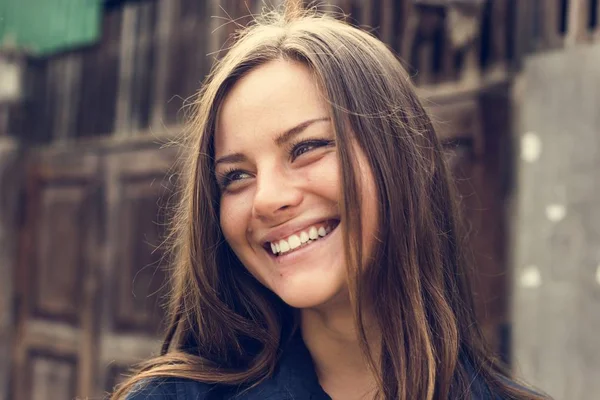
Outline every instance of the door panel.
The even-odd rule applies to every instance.
[[[40,194],[41,207],[38,222],[37,239],[37,251],[31,267],[31,273],[35,283],[35,289],[33,293],[33,313],[39,317],[62,319],[79,325],[78,307],[82,297],[82,278],[86,271],[83,267],[87,267],[83,253],[85,246],[85,234],[91,227],[86,217],[90,212],[90,205],[87,199],[90,186],[84,181],[61,180],[43,185]]]
[[[107,214],[106,261],[103,268],[104,280],[102,295],[103,303],[100,353],[98,363],[101,378],[97,386],[110,391],[128,367],[159,351],[162,328],[164,296],[167,284],[161,243],[164,239],[167,222],[165,216],[168,201],[173,201],[173,187],[170,181],[175,154],[173,149],[158,149],[154,147],[143,147],[124,151],[116,151],[105,156],[106,169],[105,178],[107,198]]]
[[[71,399],[75,397],[77,376],[77,362],[75,357],[61,356],[36,352],[31,352],[28,358],[28,369],[31,379],[31,385],[28,385],[31,391],[27,397],[35,400],[58,399]]]
[[[89,371],[92,359],[93,347],[89,345],[94,335],[93,322],[88,316],[95,295],[94,284],[94,275],[98,265],[97,218],[101,201],[99,197],[98,160],[96,155],[43,151],[32,155],[28,164],[26,220],[22,233],[19,266],[16,276],[17,282],[18,325],[14,361],[14,397],[18,399],[36,399],[49,398],[47,394],[56,394],[56,399],[67,393],[70,397],[89,391],[89,381],[78,372]]]
[[[148,142],[131,145],[110,144],[106,146],[41,150],[31,154],[28,163],[25,222],[20,241],[20,261],[16,273],[18,314],[16,344],[13,355],[14,365],[12,399],[60,399],[96,397],[101,398],[122,379],[122,374],[135,363],[156,353],[160,346],[163,297],[166,285],[160,245],[165,233],[165,201],[174,199],[169,178],[175,152]]]
[[[118,271],[115,277],[118,290],[112,298],[113,302],[115,328],[120,331],[147,331],[155,329],[159,326],[163,315],[162,310],[156,301],[148,302],[148,296],[155,296],[160,289],[165,276],[159,268],[160,258],[160,252],[154,248],[160,244],[161,226],[147,216],[159,214],[156,200],[162,188],[151,185],[157,177],[151,176],[127,176],[120,180],[122,197],[119,201],[119,210],[122,214],[117,221],[119,235],[117,239]]]

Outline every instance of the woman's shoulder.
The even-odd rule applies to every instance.
[[[127,395],[126,400],[181,400],[185,399],[208,400],[223,400],[227,398],[218,385],[213,385],[189,379],[170,377],[168,378],[157,378],[141,382]]]
[[[209,384],[189,379],[172,377],[168,378],[158,378],[144,381],[131,391],[125,400],[186,400],[190,399],[199,400],[285,400],[302,399],[331,400],[320,386],[308,351],[300,338],[293,338],[285,347],[282,356],[272,374],[255,384],[241,385]]]

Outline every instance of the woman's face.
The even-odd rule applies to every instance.
[[[299,308],[317,307],[347,292],[346,275],[339,209],[341,181],[334,133],[326,101],[322,97],[315,81],[306,67],[299,63],[284,61],[272,61],[253,70],[236,83],[225,99],[219,113],[215,138],[215,171],[222,193],[220,201],[220,219],[222,231],[231,248],[252,275],[289,305]],[[375,192],[370,172],[362,152],[358,150],[358,176],[362,176],[363,239],[370,250],[377,218]]]

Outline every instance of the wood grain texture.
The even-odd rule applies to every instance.
[[[538,4],[540,5],[538,11],[541,17],[542,35],[545,47],[548,48],[557,48],[562,46],[563,42],[563,32],[561,32],[561,26],[566,17],[564,15],[561,11],[561,0],[545,0]]]
[[[154,129],[161,129],[166,123],[165,119],[166,113],[167,97],[169,70],[171,63],[170,51],[172,32],[174,28],[175,16],[178,9],[178,0],[159,0],[157,7],[157,23],[155,35],[153,39],[155,42],[155,64],[154,74],[152,78],[153,85],[151,99],[152,97],[152,104],[150,112],[150,126]]]
[[[15,399],[39,398],[50,379],[45,371],[51,370],[51,361],[37,361],[35,354],[51,354],[71,360],[77,365],[71,373],[69,368],[56,366],[62,371],[55,389],[61,394],[68,393],[72,396],[88,393],[89,383],[82,374],[90,371],[89,365],[93,360],[90,338],[94,336],[95,330],[89,318],[95,311],[88,306],[97,293],[87,291],[86,278],[96,270],[97,254],[99,247],[96,227],[99,203],[97,185],[98,158],[93,155],[53,149],[30,153],[26,166],[26,186],[25,221],[21,232],[19,254],[19,265],[16,278],[16,299],[17,307],[15,337],[13,349],[13,388]]]
[[[590,33],[588,27],[589,20],[591,9],[591,0],[585,1],[571,1],[568,3],[565,39],[565,46],[571,46],[578,42],[586,42],[590,37]]]
[[[112,9],[106,11],[103,16],[101,41],[95,46],[82,50],[83,61],[80,99],[81,103],[78,118],[77,136],[82,137],[109,135],[114,133],[117,110],[116,100],[118,91],[120,44],[122,28],[121,28],[123,13],[122,9]]]
[[[468,230],[468,241],[472,247],[473,271],[472,276],[477,316],[489,345],[498,352],[502,354],[505,338],[501,336],[502,329],[508,322],[507,296],[508,278],[506,274],[506,217],[503,204],[508,193],[503,174],[507,167],[506,160],[510,136],[508,86],[500,86],[484,95],[476,94],[467,95],[444,103],[437,103],[430,109],[438,135],[444,146],[448,162],[458,190],[461,208]]]
[[[0,139],[0,275],[3,279],[0,279],[0,388],[8,388],[10,373],[12,369],[12,354],[15,333],[13,323],[15,317],[14,312],[15,286],[14,273],[17,263],[18,236],[22,183],[22,161],[18,144],[14,139],[5,137]],[[0,400],[8,400],[8,394],[6,390],[0,390]]]
[[[99,351],[95,360],[98,371],[98,382],[104,385],[114,381],[118,378],[111,375],[110,366],[122,367],[136,363],[158,351],[158,338],[162,333],[164,296],[167,289],[165,265],[162,259],[162,248],[167,221],[165,213],[172,211],[174,174],[173,166],[175,149],[161,149],[149,142],[125,151],[117,148],[105,155],[106,168],[103,178],[105,190],[105,256],[102,266],[100,300],[98,317],[99,331]]]
[[[251,14],[260,11],[261,3],[257,0],[171,0],[154,0],[141,2],[126,2],[119,6],[108,6],[103,13],[102,34],[99,43],[92,46],[67,52],[50,58],[30,61],[27,80],[31,83],[32,93],[23,110],[16,108],[14,113],[9,111],[5,120],[14,114],[23,121],[23,132],[38,141],[63,140],[67,138],[107,135],[126,136],[146,134],[150,125],[154,132],[162,132],[166,126],[180,123],[186,119],[186,106],[200,87],[214,60],[225,52],[228,38],[236,29],[252,20]],[[448,32],[443,31],[443,11],[432,14],[431,10],[443,10],[446,6],[440,2],[421,2],[419,6],[409,0],[337,0],[324,9],[338,10],[351,15],[350,21],[374,31],[398,53],[412,74],[418,69],[423,73],[417,76],[418,84],[427,85],[460,81],[466,73],[462,70],[469,67],[468,76],[479,73],[477,46],[470,46],[467,55],[455,54]],[[507,56],[502,46],[503,30],[512,29],[510,18],[502,19],[502,11],[509,0],[500,0],[492,3],[494,8],[492,21],[481,21],[490,30],[495,55],[492,64],[503,65]],[[554,9],[557,0],[548,0],[553,2],[546,12],[537,10],[544,27],[553,31],[548,24],[558,18]],[[424,37],[424,31],[434,29],[435,37]],[[33,117],[24,119],[19,113]]]

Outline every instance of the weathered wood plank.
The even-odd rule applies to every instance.
[[[595,24],[595,28],[593,34],[594,41],[600,39],[600,2],[599,0],[595,0],[596,2],[596,7]]]
[[[117,111],[117,106],[116,102],[118,90],[120,64],[119,60],[120,50],[121,28],[123,9],[119,8],[113,8],[104,12],[101,41],[95,46],[82,50],[83,59],[80,101],[81,103],[78,122],[77,135],[81,137],[108,135],[114,133]]]
[[[366,29],[371,29],[376,27],[373,26],[374,20],[374,2],[377,0],[364,0],[359,2],[360,6],[360,11],[359,22],[360,26]]]
[[[136,133],[149,127],[150,113],[153,102],[152,95],[154,86],[156,82],[153,78],[156,63],[154,34],[157,15],[157,1],[140,3],[139,2],[137,16],[137,29],[134,48],[134,61],[133,74],[131,82],[132,86],[132,96],[130,108],[131,112],[130,117],[132,133]]]
[[[150,112],[151,118],[150,126],[154,129],[160,129],[165,123],[165,108],[166,110],[169,71],[170,63],[170,46],[172,42],[172,32],[175,21],[175,15],[179,8],[179,0],[159,0],[158,7],[158,20],[156,33],[154,37],[156,52],[155,61],[156,65],[153,78],[152,108]]]
[[[522,64],[526,55],[533,48],[534,30],[534,14],[535,10],[531,1],[517,1],[515,4],[515,25],[513,29],[513,40],[512,44],[513,48],[513,54],[515,66],[520,67]]]
[[[540,9],[538,11],[542,18],[541,22],[544,45],[547,48],[557,48],[562,46],[563,42],[563,35],[561,32],[561,23],[564,17],[561,12],[561,0],[544,0],[539,5]]]
[[[130,118],[133,95],[132,90],[132,83],[134,70],[135,54],[135,40],[138,8],[136,3],[126,3],[123,9],[122,16],[120,43],[119,66],[118,91],[116,102],[116,110],[115,133],[118,136],[126,136],[130,135],[132,126]]]
[[[394,33],[394,15],[396,11],[396,7],[398,2],[393,0],[382,0],[380,6],[380,38],[386,43],[391,44],[395,41],[393,39]]]
[[[121,39],[119,80],[117,106],[116,134],[122,136],[130,136],[147,127],[149,123],[149,113],[152,102],[151,98],[153,82],[152,78],[154,65],[153,36],[156,17],[156,2],[144,2],[140,3],[128,3],[124,6]]]
[[[171,124],[183,122],[185,114],[184,105],[189,98],[193,96],[200,87],[201,82],[208,71],[224,39],[224,30],[221,26],[225,21],[217,16],[223,14],[218,8],[218,3],[197,2],[193,0],[181,0],[177,11],[176,20],[177,29],[173,32],[172,44],[170,48],[170,69],[167,90],[166,121]],[[214,6],[218,9],[210,8]]]
[[[100,249],[95,222],[101,202],[96,193],[98,158],[93,155],[55,149],[31,153],[27,164],[25,218],[20,239],[19,266],[16,270],[17,304],[19,304],[13,354],[14,369],[14,392],[17,399],[40,394],[48,383],[47,375],[36,369],[41,365],[49,365],[45,361],[48,356],[59,364],[68,359],[73,365],[73,373],[67,378],[57,380],[52,390],[85,397],[93,381],[93,371],[89,367],[94,361],[93,352],[96,347],[92,339],[96,331],[92,322],[95,312],[91,304],[96,295],[89,291],[89,278],[93,273]]]
[[[418,26],[418,17],[415,12],[412,2],[407,0],[398,0],[399,5],[396,9],[394,26],[396,33],[392,46],[396,51],[400,57],[405,63],[407,67],[411,60],[412,50]]]
[[[421,42],[417,48],[416,64],[417,66],[417,74],[415,78],[419,85],[425,85],[433,83],[435,76],[433,69],[433,59],[435,52],[434,44],[429,41]]]
[[[21,183],[22,166],[19,154],[20,150],[16,140],[3,136],[0,140],[0,274],[2,278],[0,282],[0,388],[5,388],[9,388],[9,379],[12,368],[12,356],[14,340],[14,308],[15,300],[14,273],[17,262],[18,233],[19,222],[16,217],[20,214],[20,195],[22,190]],[[0,400],[8,400],[8,392],[3,389],[0,392]]]
[[[573,0],[568,3],[567,16],[567,28],[564,41],[566,46],[571,46],[578,42],[585,42],[590,38],[590,34],[588,30],[588,25],[591,9],[589,0],[585,1],[577,1]]]
[[[161,333],[161,301],[166,285],[162,268],[160,249],[156,249],[161,243],[166,221],[162,217],[165,205],[172,195],[169,179],[176,149],[159,149],[157,145],[149,144],[125,151],[119,149],[106,155],[105,188],[106,216],[104,220],[106,234],[106,256],[103,261],[102,272],[101,312],[99,316],[100,348],[97,360],[98,384],[115,381],[110,376],[110,365],[126,366],[148,357],[157,350],[157,339]]]
[[[8,134],[9,121],[10,113],[9,115],[10,108],[8,104],[0,104],[0,137],[9,135]]]
[[[496,0],[491,3],[491,17],[489,21],[490,25],[490,53],[489,64],[502,63],[506,62],[508,49],[507,48],[507,23],[510,19],[510,11],[508,5],[508,0]]]
[[[58,142],[63,142],[76,137],[76,126],[77,116],[80,105],[80,88],[82,77],[82,54],[78,52],[74,52],[65,54],[55,61],[52,68],[52,79],[54,87],[53,91],[56,95],[53,101],[55,105],[56,119],[54,120],[53,135],[54,140]]]
[[[437,47],[439,63],[436,80],[436,82],[451,81],[455,80],[457,76],[456,71],[456,62],[457,52],[454,45],[450,39],[449,35],[440,35],[437,42]]]
[[[410,66],[416,68],[415,81],[420,85],[434,84],[439,75],[438,53],[441,49],[445,36],[449,29],[446,29],[445,10],[443,6],[437,6],[423,5],[418,8],[416,14],[417,18],[415,31],[411,46],[411,51]]]
[[[49,131],[60,136],[87,136],[107,134],[127,135],[144,129],[149,125],[159,129],[162,121],[168,125],[181,120],[182,99],[186,99],[197,90],[212,61],[212,55],[218,54],[226,39],[239,25],[251,20],[250,14],[260,10],[262,3],[256,0],[218,0],[202,1],[180,0],[156,0],[147,2],[123,3],[121,7],[112,6],[106,9],[101,43],[90,48],[74,51],[83,57],[81,69],[81,83],[76,84],[76,74],[65,74],[75,79],[71,85],[80,86],[70,97],[72,104],[81,104],[81,110],[75,113],[53,103],[60,92],[70,92],[62,82],[57,88],[57,63],[61,63],[61,57],[47,61],[50,69],[44,110],[35,112],[44,114],[37,130],[44,134]],[[384,41],[398,52],[408,67],[421,63],[421,70],[430,69],[425,80],[429,84],[456,80],[460,75],[455,67],[457,59],[448,32],[442,32],[436,40],[432,51],[420,37],[422,25],[431,25],[414,13],[415,3],[405,0],[358,1],[348,0],[336,0],[323,8],[335,10],[340,7],[360,24],[379,29],[379,34]],[[508,0],[490,3],[499,13],[492,18],[495,59],[501,62],[506,53],[501,44],[505,37],[506,21],[502,21],[501,13]],[[443,2],[420,1],[418,7],[435,8],[446,7]],[[432,67],[422,56],[434,52],[441,62]],[[467,65],[478,55],[461,56]],[[73,117],[77,122],[73,129]]]

